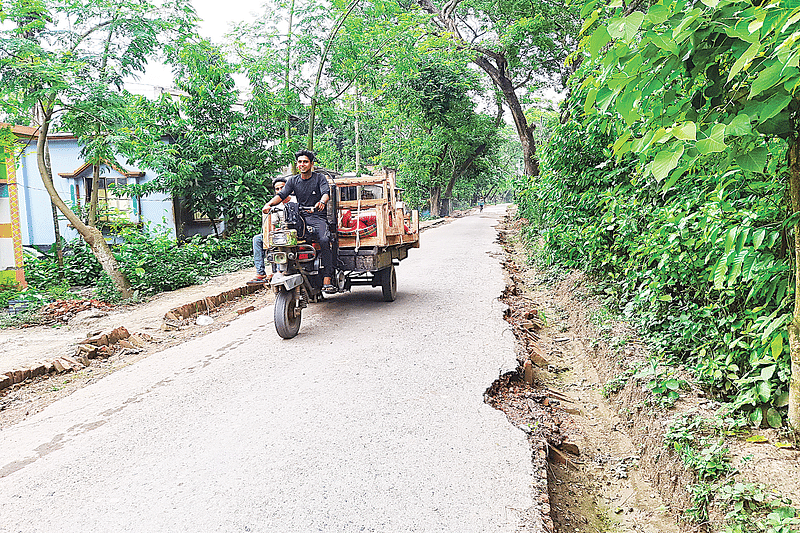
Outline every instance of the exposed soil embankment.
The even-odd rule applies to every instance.
[[[598,333],[589,319],[592,303],[581,294],[582,280],[577,274],[562,280],[549,280],[527,265],[526,255],[517,238],[518,229],[508,221],[497,237],[505,251],[504,263],[509,276],[509,283],[501,298],[510,306],[505,316],[518,341],[519,371],[515,374],[501,377],[487,392],[488,403],[505,412],[512,423],[528,431],[533,449],[544,448],[549,461],[548,500],[553,531],[591,533],[611,531],[678,532],[676,518],[686,502],[684,487],[690,482],[681,463],[663,447],[661,433],[665,427],[661,414],[638,408],[643,392],[632,387],[618,396],[619,403],[609,403],[600,395],[602,384],[615,376],[618,357],[636,357],[636,345],[632,344],[621,353],[612,353],[607,342],[597,342]]]
[[[509,217],[499,231],[509,283],[501,298],[510,306],[506,316],[518,341],[519,372],[499,379],[491,389],[491,404],[505,411],[513,424],[535,428],[530,432],[550,447],[549,503],[555,531],[719,532],[725,523],[745,525],[744,531],[765,530],[771,508],[800,504],[800,450],[785,430],[747,428],[725,414],[720,404],[692,383],[692,376],[679,368],[668,368],[669,374],[681,382],[680,397],[672,406],[645,386],[648,380],[631,377],[635,369],[653,367],[646,346],[628,324],[614,319],[591,292],[590,286],[579,271],[553,277],[530,266],[519,236],[520,224]],[[724,474],[701,483],[687,464],[687,457],[664,444],[669,432],[674,439],[680,420],[694,424],[687,434],[693,441],[695,463],[724,464]],[[736,511],[733,500],[720,495],[735,486],[740,492],[738,505],[747,509]],[[724,451],[717,459],[703,458],[714,444]],[[725,519],[732,510],[739,514]]]

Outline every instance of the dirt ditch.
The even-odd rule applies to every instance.
[[[524,251],[515,236],[519,229],[509,219],[499,231],[498,240],[505,250],[504,264],[510,280],[501,298],[509,306],[505,316],[517,338],[519,372],[501,377],[487,392],[487,403],[505,412],[511,422],[528,433],[535,461],[539,450],[547,457],[549,526],[554,533],[640,532],[655,533],[690,531],[697,528],[678,518],[688,505],[689,494],[685,489],[692,481],[679,459],[663,448],[664,413],[641,410],[643,392],[630,386],[612,404],[601,395],[601,387],[617,372],[615,356],[605,343],[594,341],[600,337],[588,318],[592,304],[583,297],[583,279],[576,274],[561,280],[542,279],[535,269],[528,267]],[[634,358],[642,347],[631,341],[625,345],[619,357]],[[631,332],[616,332],[617,338],[633,339]]]

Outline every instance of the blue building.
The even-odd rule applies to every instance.
[[[211,233],[211,222],[183,209],[180,201],[162,193],[154,193],[144,197],[121,196],[114,193],[112,185],[144,184],[156,178],[157,174],[151,171],[135,168],[120,157],[121,162],[101,165],[98,193],[98,209],[100,222],[113,218],[116,223],[124,222],[134,224],[148,223],[165,227],[174,238]],[[48,246],[55,242],[53,211],[49,195],[44,186],[37,164],[37,139],[34,128],[13,127],[19,141],[16,175],[17,194],[19,201],[22,242],[25,246]],[[47,136],[48,140],[54,185],[59,195],[67,205],[83,211],[88,210],[91,196],[93,166],[81,157],[81,148],[75,136],[69,133],[54,133]],[[70,240],[78,237],[78,233],[59,212],[58,215],[59,232],[63,238]],[[1,123],[0,127],[11,127]]]

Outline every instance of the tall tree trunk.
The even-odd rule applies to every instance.
[[[58,210],[54,203],[51,200],[51,205],[54,228],[56,257],[58,268],[58,276],[61,281],[65,278],[63,254],[63,247],[58,218]]]
[[[54,227],[55,245],[56,255],[59,274],[59,279],[64,280],[65,276],[63,256],[63,245],[60,232],[60,227],[58,219],[58,212],[55,205],[51,200],[51,207]],[[47,166],[51,168],[50,156],[49,153],[49,141],[45,140],[45,159]],[[36,106],[37,109],[42,106]]]
[[[322,72],[334,40],[339,30],[349,15],[355,7],[359,0],[351,0],[351,2],[346,10],[337,21],[331,31],[325,43],[323,53],[318,66],[311,101],[309,121],[309,129],[307,147],[310,151],[314,149],[314,131],[316,111],[318,104],[317,96]]]
[[[293,24],[293,17],[295,4],[295,0],[291,0],[288,22],[286,62],[284,86],[285,110],[286,117],[285,132],[285,140],[287,148],[288,148],[291,137],[291,131],[290,108],[289,102],[290,86],[290,71],[291,65],[290,61],[291,57],[291,44]],[[293,162],[293,173],[296,169],[295,166],[295,162]]]
[[[484,153],[487,147],[486,143],[481,143],[474,151],[464,162],[452,176],[448,183],[443,196],[446,200],[452,198],[452,192],[455,184],[474,162],[474,161]]]
[[[429,195],[430,208],[430,212],[431,216],[436,217],[440,216],[440,209],[441,187],[437,185],[432,188]]]
[[[37,147],[37,165],[44,185],[53,203],[79,233],[92,250],[96,258],[111,279],[123,298],[130,298],[132,294],[130,283],[120,269],[117,261],[101,233],[96,227],[88,226],[68,207],[55,190],[52,178],[52,171],[49,161],[49,152],[46,141],[52,115],[53,104],[55,97],[53,96],[42,108],[44,112],[44,119],[39,132]]]
[[[796,224],[793,229],[794,237],[794,246],[795,270],[794,275],[795,285],[794,294],[795,298],[792,319],[788,328],[791,363],[791,375],[789,389],[788,417],[789,423],[796,431],[800,430],[800,287],[798,283],[800,279],[800,224]],[[790,195],[793,215],[800,212],[800,137],[791,140],[788,152],[788,164],[790,172]]]
[[[93,164],[92,174],[90,202],[87,220],[87,224],[93,227],[97,227],[97,215],[99,199],[99,190],[100,168],[100,164]]]
[[[453,14],[459,1],[455,0],[446,1],[440,11],[431,0],[417,0],[418,4],[426,11],[434,16],[434,20],[439,26],[448,31],[451,38],[456,42],[457,46],[469,49],[475,54],[473,62],[488,74],[494,85],[503,93],[503,98],[513,117],[523,150],[524,168],[525,176],[539,176],[539,167],[535,151],[535,140],[533,136],[533,128],[529,126],[512,81],[507,70],[507,60],[503,55],[488,49],[477,46],[462,37]]]
[[[523,152],[524,170],[526,176],[539,176],[539,164],[536,158],[536,149],[533,128],[528,123],[511,79],[507,77],[505,59],[501,57],[494,58],[497,64],[493,64],[484,55],[479,55],[474,59],[474,63],[487,73],[495,85],[502,93],[506,104],[511,112],[522,147]]]
[[[88,225],[94,227],[97,225],[97,217],[99,197],[99,190],[100,168],[102,161],[95,155],[93,158],[92,188],[88,218]],[[107,67],[108,55],[111,40],[114,33],[114,26],[113,21],[117,21],[115,16],[109,29],[105,43],[103,55],[100,68],[100,73],[101,79],[105,79],[105,72]],[[99,123],[95,127],[96,138],[100,138],[101,132],[101,127]]]

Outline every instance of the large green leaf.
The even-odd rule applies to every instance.
[[[724,141],[725,137],[725,124],[716,124],[711,129],[708,138],[698,141],[696,144],[697,149],[704,155],[710,153],[721,152],[725,150],[727,146]]]
[[[763,412],[761,408],[757,408],[749,414],[749,418],[752,424],[756,427],[760,427],[763,419]]]
[[[599,0],[590,0],[585,3],[582,7],[579,15],[583,18],[587,16],[591,11],[595,9],[595,7],[598,3]]]
[[[647,20],[651,23],[655,25],[660,24],[668,20],[671,14],[669,8],[663,4],[652,4],[648,9],[646,16]]]
[[[597,96],[596,102],[600,111],[604,113],[610,106],[614,101],[616,97],[622,89],[612,90],[604,87],[599,90]]]
[[[788,106],[792,99],[791,95],[785,94],[775,94],[765,101],[764,105],[759,115],[759,121],[764,122],[781,112]]]
[[[769,382],[765,381],[759,381],[756,390],[759,398],[761,402],[766,403],[770,400],[771,394],[771,386]]]
[[[600,14],[600,10],[594,10],[591,14],[591,16],[585,20],[580,31],[578,35],[579,37],[595,23],[598,19]]]
[[[727,265],[726,261],[721,259],[718,263],[716,267],[713,271],[713,276],[714,288],[718,290],[723,290],[726,278],[727,269]]]
[[[768,89],[778,84],[781,79],[781,73],[783,65],[777,61],[772,61],[769,65],[760,72],[751,86],[751,89],[748,98],[753,98]]]
[[[652,34],[654,35],[649,35],[649,38],[652,43],[661,49],[669,52],[673,54],[677,54],[679,50],[678,46],[673,40],[669,39],[657,34]]]
[[[749,135],[752,131],[750,123],[750,117],[744,113],[738,113],[733,119],[725,128],[725,136],[729,137],[732,136],[742,136]]]
[[[726,235],[725,244],[724,242],[725,250],[725,254],[729,254],[731,251],[735,242],[739,228],[737,227],[733,227],[728,230]]]
[[[770,346],[773,359],[777,360],[783,352],[783,338],[782,333],[774,337],[772,341]]]
[[[589,40],[589,50],[592,57],[597,57],[599,51],[612,39],[605,27],[601,26],[594,31]]]
[[[641,115],[634,107],[641,96],[641,91],[625,91],[618,99],[616,109],[621,114],[625,121],[629,126],[641,118]]]
[[[766,412],[766,420],[769,425],[773,428],[777,428],[781,427],[782,423],[782,418],[779,412],[774,408],[770,407]]]
[[[766,229],[760,228],[754,232],[753,237],[753,247],[757,251],[763,242],[766,235]]]
[[[768,152],[767,148],[763,146],[759,146],[737,157],[736,162],[742,169],[754,172],[762,172],[767,162]],[[755,248],[759,248],[757,244]]]
[[[675,168],[684,152],[684,148],[682,144],[677,146],[677,148],[673,150],[666,149],[659,152],[656,156],[651,164],[651,171],[656,180],[660,182]]]
[[[613,38],[620,39],[624,39],[628,41],[632,40],[637,34],[646,14],[636,11],[623,18],[614,18],[609,21],[608,26],[608,32]]]
[[[777,395],[774,401],[774,405],[777,407],[785,407],[789,402],[789,395],[788,391],[784,391]]]
[[[754,43],[736,60],[729,73],[727,80],[729,83],[736,74],[748,67],[750,62],[755,58],[761,47],[761,41]]]
[[[678,139],[696,141],[696,131],[697,131],[695,123],[690,121],[688,121],[674,126],[671,133]]]

